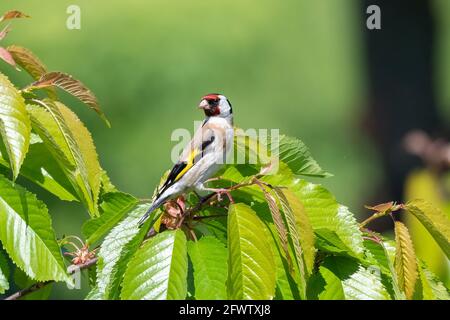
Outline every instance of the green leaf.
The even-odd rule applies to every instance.
[[[364,250],[363,240],[361,231],[359,230],[359,226],[353,214],[349,212],[348,208],[338,203],[335,198],[330,192],[320,185],[313,184],[298,178],[290,187],[299,198],[304,207],[314,230],[319,230],[326,229],[338,236],[340,240],[346,247],[350,249],[350,254],[358,257],[362,257]]]
[[[150,219],[139,229],[138,222],[150,206],[147,204],[145,205],[139,205],[129,213],[127,217],[116,226],[110,232],[105,238],[100,248],[98,255],[99,259],[97,263],[97,286],[99,291],[102,295],[103,299],[118,299],[120,292],[120,286],[128,263],[136,251],[143,240],[149,225],[154,223],[154,219]]]
[[[32,133],[31,136],[31,141],[28,153],[22,165],[20,175],[43,188],[58,197],[59,199],[67,201],[77,201],[76,193],[62,170],[58,164],[49,153],[39,136]],[[7,155],[2,155],[2,144],[0,140],[0,166],[10,169],[9,163],[7,160]]]
[[[320,267],[319,272],[321,276],[325,281],[325,285],[322,292],[318,296],[318,300],[345,300],[346,298],[343,287],[341,279],[326,267]]]
[[[19,298],[19,300],[47,300],[51,294],[52,288],[52,283],[40,283],[41,287],[37,290],[33,292],[27,294]],[[28,277],[23,271],[18,268],[15,268],[13,277],[15,285],[20,289],[24,289],[36,284],[36,281]]]
[[[425,200],[411,200],[406,205],[406,210],[415,216],[427,230],[439,245],[449,260],[450,258],[450,220],[447,215],[443,213],[440,209],[434,207]]]
[[[268,235],[264,225],[253,210],[245,204],[240,203],[238,204],[233,204],[229,207],[228,220],[228,246],[229,250],[228,263],[229,268],[227,285],[228,287],[228,298],[233,299],[271,299],[275,296],[276,267],[274,258]]]
[[[285,253],[281,246],[280,240],[277,234],[278,232],[274,224],[270,222],[266,222],[266,225],[269,230],[271,234],[270,242],[274,255],[276,266],[276,294],[274,299],[281,300],[296,300],[300,299],[298,287],[291,275],[292,271],[292,266],[293,265],[289,266],[286,258]],[[259,209],[257,213],[260,213]]]
[[[282,189],[278,189],[278,194],[282,193],[283,197],[280,197],[281,203],[284,209],[289,227],[289,221],[292,219],[296,228],[296,233],[298,233],[300,248],[301,246],[302,258],[305,264],[307,276],[311,275],[314,265],[315,256],[316,250],[314,245],[315,243],[315,238],[313,230],[308,217],[302,204],[294,193],[288,189],[284,188]],[[293,233],[290,226],[289,228],[292,235]],[[287,215],[291,216],[289,219]]]
[[[0,73],[0,135],[6,148],[13,174],[14,179],[18,176],[21,166],[24,160],[29,147],[31,130],[31,122],[26,109],[24,100],[19,92],[11,83],[6,76]]]
[[[67,92],[73,96],[77,98],[88,106],[96,112],[110,128],[110,124],[108,120],[102,110],[101,110],[97,99],[91,90],[86,87],[82,82],[74,78],[70,75],[60,72],[50,72],[43,75],[35,82],[31,84],[24,89],[26,91],[43,88],[53,87],[57,87]]]
[[[101,182],[101,190],[102,194],[112,193],[113,192],[117,192],[118,190],[111,182],[109,177],[106,171],[102,169],[102,173],[100,178]]]
[[[366,253],[367,256],[365,262],[380,269],[380,271],[389,277],[391,281],[394,294],[396,300],[405,300],[406,298],[399,286],[397,275],[394,264],[395,250],[396,252],[395,244],[390,243],[393,241],[380,241],[379,243],[369,240],[365,240],[364,244],[367,250]]]
[[[413,245],[407,227],[402,223],[396,220],[395,225],[396,256],[395,259],[395,268],[400,289],[404,292],[407,299],[412,299],[413,296],[418,275],[416,257]]]
[[[9,281],[8,283],[9,275],[10,271],[9,270],[8,261],[1,248],[0,246],[0,294],[2,294],[9,289]]]
[[[0,238],[6,251],[16,265],[22,269],[30,278],[40,281],[45,281],[50,280],[71,282],[71,278],[67,274],[63,259],[51,223],[51,218],[44,203],[36,199],[34,195],[18,185],[11,182],[2,176],[0,176],[0,189],[2,191],[0,195]]]
[[[85,300],[103,300],[102,294],[101,293],[96,286],[91,289],[91,290],[87,295],[85,298]]]
[[[385,254],[387,253],[383,247],[383,243],[377,243],[373,241],[369,240],[365,240],[364,243],[365,248],[367,249],[366,253],[369,257],[368,256],[367,260],[370,264],[371,262],[379,266],[382,272],[388,275],[390,275],[390,271],[389,262],[390,256]],[[394,249],[393,247],[394,251],[395,253],[395,247]]]
[[[343,243],[339,236],[335,233],[337,232],[327,229],[315,229],[316,247],[317,245],[318,250],[339,255],[345,255],[352,256],[358,258],[347,245]]]
[[[293,275],[297,281],[302,299],[306,299],[306,284],[308,276],[309,276],[306,265],[306,251],[312,249],[312,264],[314,263],[314,236],[310,225],[304,212],[303,208],[294,195],[288,190],[278,188],[274,188],[275,191],[281,204],[288,231],[289,242],[293,252],[296,263],[296,275]],[[304,222],[306,222],[306,232],[300,236],[300,232],[304,232],[299,227],[305,227]],[[312,269],[313,264],[309,266]]]
[[[359,300],[386,300],[391,298],[382,283],[379,270],[372,268],[366,268],[360,265],[354,259],[343,257],[330,257],[325,260],[320,268],[320,272],[326,283],[325,290],[320,296],[321,299],[334,299]],[[344,297],[341,296],[343,292]]]
[[[84,235],[87,239],[87,243],[92,244],[99,240],[107,233],[132,209],[138,204],[138,200],[132,196],[125,193],[117,192],[112,193],[108,193],[103,196],[103,201],[101,205],[101,209],[102,213],[100,217],[86,221],[83,225],[82,230]]]
[[[442,282],[438,279],[436,275],[431,272],[424,264],[421,264],[419,271],[420,279],[422,286],[422,300],[450,300],[450,294],[448,290]]]
[[[97,205],[100,189],[102,171],[99,164],[97,154],[90,134],[73,112],[61,103],[45,100],[46,101],[35,101],[44,107],[29,104],[27,107],[32,119],[33,128],[40,136],[51,153],[65,172],[80,199],[85,205],[92,216],[98,216],[98,210]]]
[[[193,265],[194,271],[195,298],[198,300],[223,300],[227,299],[227,292],[225,283],[227,279],[227,250],[222,242],[211,236],[206,236],[195,242],[188,242],[188,253]]]
[[[271,193],[267,191],[263,185],[260,185],[263,192],[269,208],[274,225],[276,228],[279,241],[281,247],[283,251],[284,256],[289,266],[289,270],[293,268],[292,264],[292,260],[290,256],[289,250],[288,231],[285,225],[283,217],[281,214],[280,209],[277,202],[275,198]],[[297,237],[297,243],[299,240]]]
[[[163,299],[176,300],[185,299],[187,292],[187,278],[188,264],[186,243],[186,239],[182,230],[166,231],[159,234],[147,241],[136,253],[132,260],[130,261],[124,277],[121,299],[130,300],[156,300]]]
[[[98,158],[95,146],[90,132],[73,112],[63,104],[57,102],[56,104],[60,111],[69,129],[72,133],[81,153],[82,158],[84,162],[84,166],[86,167],[88,184],[91,190],[94,208],[94,210],[97,210],[97,205],[100,191],[102,170]]]
[[[278,146],[272,143],[270,146],[271,150],[273,156],[278,156],[279,160],[287,164],[294,174],[315,177],[328,177],[332,175],[322,169],[312,157],[309,150],[303,142],[296,138],[283,135],[279,136]]]

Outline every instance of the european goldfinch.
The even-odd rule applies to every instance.
[[[173,167],[168,175],[166,180],[162,186],[158,191],[150,207],[144,216],[139,220],[139,225],[143,224],[152,212],[168,200],[190,191],[213,191],[219,193],[228,193],[223,189],[214,189],[205,187],[204,182],[211,178],[223,165],[230,150],[233,146],[233,140],[234,136],[232,108],[230,101],[224,96],[220,94],[209,94],[202,97],[199,106],[204,112],[206,117],[190,142],[183,150],[178,161]]]

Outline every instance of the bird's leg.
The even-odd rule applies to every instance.
[[[235,203],[233,199],[229,190],[225,188],[205,188],[204,190],[215,192],[217,195],[218,200],[221,201],[221,195],[224,194],[227,196],[231,203]]]
[[[211,198],[214,194],[214,193],[209,194],[202,197],[197,191],[193,190],[194,194],[196,195],[199,200],[199,203],[204,203]],[[202,189],[203,190],[207,191],[208,190]]]

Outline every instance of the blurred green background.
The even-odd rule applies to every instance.
[[[64,71],[81,80],[94,91],[112,124],[109,130],[94,113],[69,96],[65,100],[77,113],[91,131],[103,166],[119,189],[140,197],[149,197],[161,174],[170,167],[171,134],[175,128],[193,129],[193,121],[203,117],[196,107],[200,97],[208,92],[222,92],[233,102],[236,125],[245,128],[278,128],[284,133],[301,138],[310,148],[317,161],[335,177],[320,181],[355,213],[361,212],[382,175],[378,154],[368,138],[360,132],[359,123],[368,96],[364,46],[362,39],[366,16],[358,1],[240,0],[171,0],[92,1],[88,0],[0,0],[0,11],[18,9],[31,15],[32,19],[14,21],[13,30],[4,42],[29,47],[52,70]],[[448,119],[450,115],[450,23],[443,18],[450,14],[450,1],[434,1],[440,24],[436,62],[439,67],[437,76],[439,106]],[[62,204],[39,190],[35,190],[49,204],[57,234],[80,234],[81,223],[89,216],[75,204]],[[66,29],[67,7],[73,3],[81,7],[81,30]],[[5,64],[0,64],[0,70],[18,84],[26,85],[32,80],[23,73],[19,74]],[[82,297],[82,291],[65,291],[60,289],[53,292],[53,298]]]

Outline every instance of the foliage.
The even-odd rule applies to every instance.
[[[18,287],[57,281],[72,282],[70,276],[74,268],[91,268],[91,290],[86,299],[402,299],[449,299],[448,289],[416,256],[413,243],[406,225],[395,221],[395,240],[384,237],[371,231],[368,226],[371,221],[386,216],[396,217],[400,209],[413,215],[426,227],[447,256],[449,251],[449,219],[424,200],[414,200],[404,205],[391,202],[370,208],[375,211],[372,217],[359,224],[352,213],[322,186],[306,180],[310,177],[322,178],[330,176],[314,159],[302,141],[293,137],[281,136],[277,147],[246,137],[244,145],[237,144],[238,151],[259,156],[257,164],[226,165],[217,184],[224,184],[235,202],[212,195],[201,200],[189,194],[169,201],[162,209],[154,211],[149,220],[140,228],[138,222],[149,207],[148,203],[116,189],[102,168],[90,133],[72,110],[57,99],[56,88],[61,89],[75,96],[95,111],[109,124],[93,93],[81,82],[62,72],[48,72],[43,64],[30,50],[14,45],[0,51],[2,59],[16,68],[22,67],[35,81],[20,91],[0,72],[0,167],[5,175],[0,175],[0,287],[0,293],[10,290],[12,274],[17,274],[15,281]],[[81,231],[86,241],[70,235],[58,241],[46,205],[21,185],[21,176],[64,201],[77,201],[88,215]],[[21,12],[7,12],[1,20],[25,17]],[[35,298],[46,298],[52,286],[37,285],[43,293]],[[73,257],[68,270],[62,254]],[[77,239],[83,244],[80,248],[72,239]],[[280,160],[275,171],[274,160]]]

